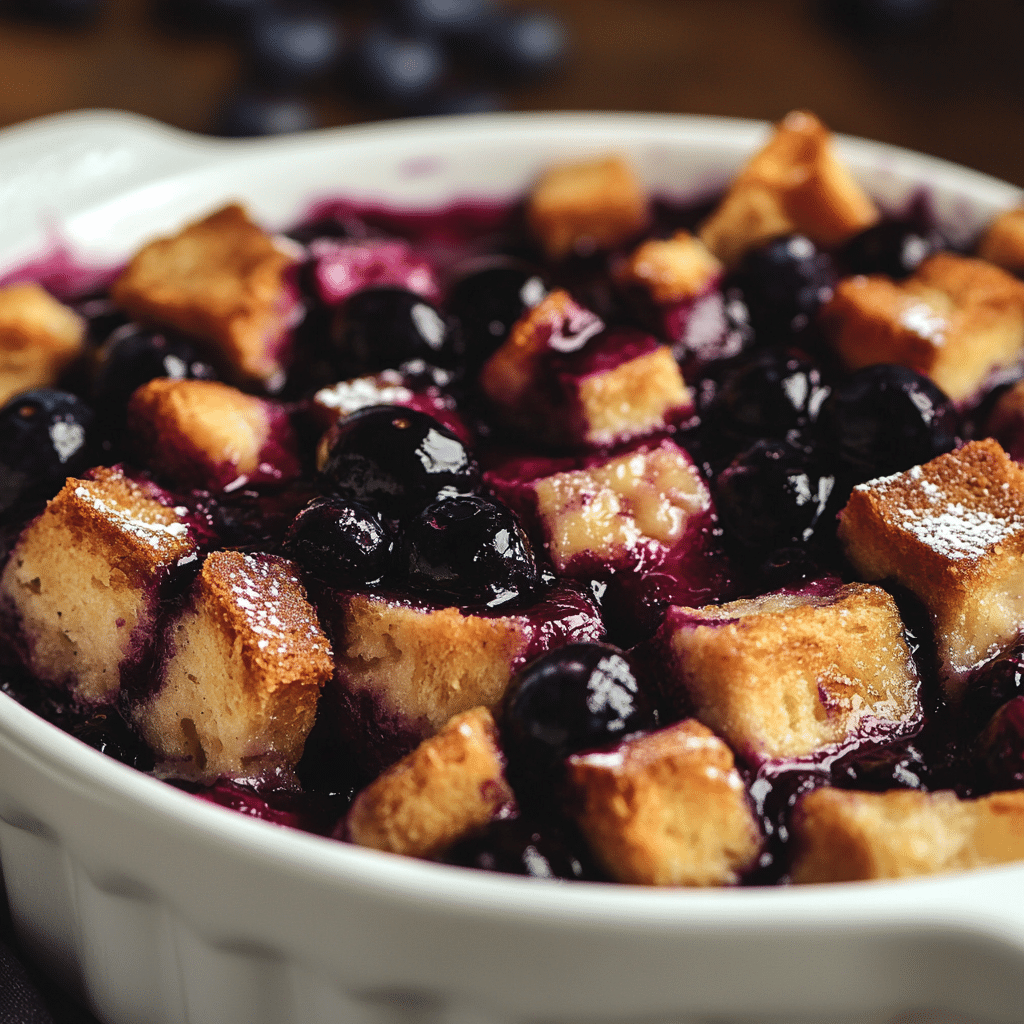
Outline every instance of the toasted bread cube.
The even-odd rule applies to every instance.
[[[838,533],[848,558],[861,578],[868,580],[893,579],[915,593],[927,609],[933,623],[944,685],[950,698],[959,698],[972,670],[1001,653],[1016,640],[1024,627],[1024,469],[1013,462],[995,440],[976,441],[909,471],[857,485],[841,515]]]
[[[641,243],[618,269],[616,276],[620,283],[644,288],[655,303],[660,305],[692,300],[705,293],[719,281],[724,269],[722,263],[708,251],[705,245],[688,231],[680,230],[668,239],[650,239]]]
[[[112,700],[120,689],[123,670],[149,650],[161,592],[173,569],[196,559],[198,551],[185,519],[185,508],[172,507],[157,489],[136,483],[117,470],[100,468],[87,480],[71,479],[37,519],[25,528],[0,579],[0,596],[13,609],[31,672],[44,681],[68,686],[75,697],[85,703]]]
[[[137,450],[153,470],[176,486],[230,491],[249,483],[280,482],[295,478],[300,470],[295,433],[282,406],[215,381],[156,378],[137,389],[128,403],[128,428]]]
[[[1024,284],[988,262],[940,252],[921,263],[914,275],[899,283],[878,274],[844,279],[819,313],[831,343],[847,369],[854,370],[878,363],[899,363],[929,377],[955,401],[963,402],[978,394],[992,372],[1014,364],[1024,351]]]
[[[243,208],[235,203],[191,225],[172,237],[153,241],[139,251],[111,287],[113,300],[137,320],[174,327],[208,342],[231,374],[243,381],[258,383],[272,391],[283,385],[284,369],[282,361],[287,331],[294,323],[299,307],[284,274],[296,259],[249,219]]]
[[[877,222],[880,215],[873,201],[834,155],[830,133],[812,113],[793,111],[780,122],[768,142],[740,171],[717,208],[699,229],[699,236],[714,255],[729,267],[736,267],[748,250],[779,236],[799,232],[825,248],[835,246]]]
[[[977,255],[981,258],[989,261],[1012,273],[1019,275],[1024,274],[1024,205],[1002,213],[988,226],[979,243]]]
[[[515,798],[504,776],[504,761],[498,745],[497,727],[489,709],[478,707],[454,716],[443,728],[394,765],[358,794],[346,819],[345,830],[349,839],[360,846],[424,858],[437,856],[454,843],[486,825],[503,808],[512,804]]]
[[[579,799],[577,821],[595,857],[614,880],[630,884],[707,886],[735,884],[744,872],[754,866],[761,849],[761,834],[728,746],[701,723],[690,719],[650,734],[628,739],[611,751],[572,755],[568,760],[568,778]]]
[[[66,367],[83,352],[86,335],[86,321],[33,282],[0,288],[0,405],[5,404],[16,395],[36,388],[52,386]]]
[[[894,600],[879,587],[851,584],[796,593],[783,592],[702,608],[670,607],[663,628],[672,676],[697,717],[725,739],[740,758],[752,766],[776,760],[805,758],[862,740],[872,741],[907,734],[919,726],[922,712],[917,673]]]
[[[598,562],[614,569],[647,568],[661,561],[666,553],[684,541],[692,524],[703,520],[711,507],[710,492],[688,454],[669,440],[651,448],[645,447],[580,469],[561,472],[534,481],[529,485],[536,497],[537,513],[554,567],[561,574],[574,574],[574,566],[589,577]]]
[[[135,720],[158,759],[158,769],[163,775],[210,782],[222,777],[246,778],[293,768],[300,758],[315,716],[320,690],[333,671],[331,650],[292,563],[280,557],[225,550],[209,554],[193,587],[192,602],[168,628],[168,652],[159,689],[136,710]]]
[[[612,156],[601,159],[555,166],[547,170],[534,187],[527,201],[527,221],[550,259],[561,259],[573,251],[582,252],[611,248],[627,240],[642,230],[648,222],[647,199],[630,165],[621,157]]]
[[[790,875],[795,883],[830,882],[902,878],[1002,864],[1024,859],[1024,791],[1000,792],[977,799],[959,799],[953,791],[922,792],[911,790],[895,790],[882,793],[855,792],[822,787],[803,795],[797,804],[793,821],[798,852]]]

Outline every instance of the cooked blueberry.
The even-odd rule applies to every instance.
[[[632,657],[615,646],[601,643],[576,643],[552,650],[529,663],[513,679],[506,694],[502,724],[503,745],[507,755],[509,778],[520,800],[550,796],[562,775],[565,759],[574,752],[608,747],[632,733],[657,727],[657,715]]]
[[[74,303],[74,309],[88,321],[88,339],[95,347],[105,342],[116,329],[121,328],[129,321],[124,311],[114,304],[106,292],[86,295]]]
[[[804,330],[811,322],[820,306],[832,296],[837,280],[837,275],[831,257],[803,235],[788,235],[773,240],[750,251],[744,259],[735,277],[749,310],[754,330],[762,340],[785,340],[787,336]]]
[[[22,504],[51,497],[59,491],[68,476],[78,476],[93,463],[92,429],[94,417],[92,409],[76,396],[63,391],[40,389],[18,395],[0,409],[0,515]]]
[[[478,47],[477,60],[485,63],[490,72],[511,80],[522,81],[536,80],[556,73],[564,67],[568,52],[569,38],[565,25],[554,13],[541,10],[506,11],[485,23],[473,40]]]
[[[539,579],[537,564],[530,543],[513,512],[502,504],[478,495],[443,499],[428,506],[406,525],[403,539],[409,586],[424,592],[462,601],[496,607],[527,597],[536,589]]]
[[[949,245],[936,229],[927,229],[910,222],[883,220],[853,237],[839,251],[837,258],[846,274],[884,274],[895,279],[903,279],[913,274],[923,260]]]
[[[286,533],[284,551],[312,575],[334,586],[347,586],[376,583],[385,575],[391,565],[394,542],[392,532],[379,515],[357,502],[324,495],[313,500],[298,514]]]
[[[732,545],[753,553],[768,552],[779,548],[810,543],[823,528],[825,533],[832,525],[830,500],[836,483],[834,475],[822,467],[816,455],[805,446],[792,439],[759,441],[736,457],[715,481],[715,501],[726,539]]]
[[[471,367],[479,367],[505,340],[512,326],[526,311],[539,303],[549,291],[544,279],[537,269],[522,261],[507,257],[495,257],[469,270],[456,282],[449,295],[447,307],[461,325],[467,361]]]
[[[463,443],[454,433],[427,414],[399,406],[374,406],[351,414],[334,425],[322,441],[320,470],[330,489],[339,496],[359,501],[389,518],[399,519],[414,514],[442,496],[474,493],[479,488],[480,476],[478,466]]]
[[[880,792],[893,789],[925,789],[928,773],[928,767],[925,756],[915,743],[909,741],[862,751],[856,751],[833,764],[831,772],[833,785],[853,789]]]
[[[296,95],[243,87],[230,95],[216,117],[213,126],[213,133],[228,137],[257,137],[287,134],[310,130],[317,127],[317,117],[307,101]]]
[[[776,548],[759,564],[756,575],[759,590],[765,592],[784,589],[797,589],[821,576],[823,572],[821,565],[804,546]]]
[[[956,447],[959,419],[952,402],[932,381],[910,369],[893,364],[882,364],[865,368],[852,374],[835,388],[822,407],[819,425],[825,442],[836,454],[843,470],[855,483],[901,471],[925,462]]]
[[[332,341],[340,375],[347,377],[359,376],[398,366],[412,359],[422,359],[435,365],[452,367],[458,364],[462,350],[461,333],[431,303],[416,293],[400,287],[371,287],[355,292],[338,307],[332,326]]]
[[[598,877],[591,863],[584,842],[568,825],[522,817],[493,820],[483,831],[461,841],[449,849],[444,858],[447,863],[484,870],[541,878],[578,880]]]
[[[343,51],[344,43],[337,17],[318,3],[304,2],[297,6],[263,8],[251,18],[246,38],[246,46],[253,79],[272,85],[297,86],[327,75],[339,64]]]
[[[446,71],[446,58],[440,44],[429,36],[409,34],[382,24],[374,24],[366,30],[357,43],[354,56],[354,69],[357,85],[368,100],[400,109],[408,109],[423,101],[438,85]]]
[[[1000,708],[978,740],[977,751],[989,784],[996,790],[1014,789],[1024,787],[1024,696],[1016,696]]]
[[[968,730],[976,733],[984,727],[999,708],[1016,697],[1024,696],[1024,651],[1018,646],[1004,656],[982,667],[973,678],[964,696],[962,711]]]
[[[143,771],[152,770],[154,763],[152,752],[127,724],[122,715],[112,708],[106,708],[95,712],[70,730],[74,736],[99,751],[121,762]]]

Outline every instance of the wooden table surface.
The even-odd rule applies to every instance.
[[[1024,82],[1019,51],[1024,34],[1024,0],[946,0],[942,16],[926,30],[900,37],[856,38],[830,24],[815,0],[545,0],[545,6],[561,15],[573,35],[570,69],[554,81],[505,93],[506,105],[513,109],[604,109],[684,112],[775,119],[796,106],[813,110],[836,130],[895,143],[966,164],[1024,187]],[[106,0],[102,19],[88,30],[60,31],[0,19],[0,126],[52,112],[83,107],[123,107],[191,130],[206,130],[240,73],[240,51],[230,40],[169,32],[153,15],[153,0]],[[342,90],[327,83],[312,94],[323,125],[336,125],[378,118],[384,111],[348,100]],[[337,4],[345,23],[357,23],[375,5],[351,1]]]

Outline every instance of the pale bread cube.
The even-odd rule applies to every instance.
[[[616,277],[620,284],[637,286],[645,289],[656,304],[670,304],[694,299],[710,290],[721,279],[724,269],[720,260],[713,256],[701,240],[685,230],[679,230],[669,239],[649,239],[640,244],[617,269]]]
[[[700,227],[698,235],[712,253],[729,267],[735,267],[749,250],[782,235],[801,233],[823,248],[835,246],[876,223],[880,215],[874,203],[833,152],[831,132],[811,113],[796,111],[787,115],[776,127],[767,144],[739,171],[717,208]]]
[[[86,336],[86,321],[33,282],[0,287],[0,405],[4,405],[16,395],[37,388],[54,386],[61,373],[83,352]]]
[[[688,886],[734,885],[756,863],[761,847],[761,834],[728,746],[700,722],[687,720],[653,733],[629,739],[610,751],[576,754],[568,758],[568,778],[578,800],[577,821],[596,859],[615,881],[634,884]]]
[[[899,789],[882,793],[844,791],[824,786],[800,797],[793,818],[797,852],[790,876],[795,883],[831,882],[902,878],[997,865],[1024,859],[1024,791],[994,793],[978,799],[959,799],[953,791],[924,792]]]
[[[853,370],[879,363],[897,363],[930,377],[953,401],[964,402],[977,394],[993,372],[1016,363],[1024,350],[1024,284],[990,263],[949,253],[938,253],[922,262],[913,275],[899,283],[881,275],[858,276],[841,280],[831,300],[821,308],[820,317],[833,348],[846,368]]]
[[[150,242],[137,253],[111,287],[112,300],[137,320],[173,327],[208,342],[232,375],[243,381],[261,384],[270,391],[280,388],[284,378],[283,353],[288,329],[295,323],[300,308],[284,274],[297,258],[251,221],[242,207],[234,203],[187,227],[174,236]]]
[[[857,485],[841,515],[838,534],[847,556],[861,578],[869,580],[893,579],[917,595],[927,609],[933,623],[944,686],[952,699],[960,696],[972,670],[1001,653],[1015,642],[1024,627],[1024,470],[1012,461],[994,439],[973,442],[909,471]]]
[[[980,258],[987,260],[1012,273],[1019,275],[1024,274],[1024,205],[1005,212],[994,219],[984,233],[979,243],[977,254]]]
[[[158,378],[145,383],[133,393],[128,406],[128,427],[135,448],[158,475],[178,486],[233,490],[250,483],[283,482],[298,475],[300,468],[295,435],[282,406],[216,381]]]
[[[175,569],[197,559],[196,543],[187,525],[185,509],[171,506],[158,490],[132,481],[116,469],[95,469],[90,480],[71,479],[36,520],[25,528],[0,579],[0,597],[12,609],[31,672],[43,681],[67,685],[76,698],[87,703],[112,700],[118,693],[126,664],[139,661],[150,647],[163,586]]]
[[[611,248],[630,239],[646,226],[648,219],[648,201],[630,165],[620,157],[611,156],[599,159],[553,166],[547,170],[533,188],[527,200],[527,222],[550,259],[561,259],[575,251],[584,253],[599,249]]]
[[[293,769],[301,756],[316,713],[320,690],[333,671],[331,650],[292,563],[283,558],[224,550],[209,554],[193,587],[191,604],[168,626],[168,651],[159,688],[135,711],[135,722],[156,756],[159,774],[210,783],[221,777],[247,778]]]
[[[435,857],[456,842],[482,828],[503,809],[513,804],[515,798],[504,776],[504,760],[498,744],[497,728],[490,711],[479,706],[455,716],[435,734],[390,768],[358,794],[345,820],[345,836],[357,845],[423,858]]]
[[[876,741],[906,735],[919,726],[922,712],[917,673],[894,600],[881,588],[851,583],[797,593],[781,592],[704,608],[670,607],[661,632],[669,659],[668,672],[695,716],[724,738],[740,758],[750,765],[809,757],[844,747],[858,740]]]

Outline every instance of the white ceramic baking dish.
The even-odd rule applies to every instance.
[[[877,1024],[918,1007],[965,1015],[964,1020],[1016,1024],[1024,1020],[1024,866],[908,882],[759,890],[655,891],[612,885],[555,883],[484,874],[380,854],[255,821],[199,801],[106,758],[0,695],[0,855],[13,917],[30,953],[109,1024],[526,1024],[769,1024]],[[518,195],[539,169],[556,159],[619,150],[633,158],[651,188],[681,196],[701,197],[716,189],[766,135],[767,125],[704,118],[607,114],[486,117],[376,125],[263,142],[226,142],[184,135],[132,116],[101,112],[57,116],[0,133],[0,271],[66,244],[81,258],[109,264],[144,240],[237,197],[268,225],[284,226],[320,198],[341,195],[421,209],[471,197],[499,199]],[[840,153],[882,203],[896,207],[924,185],[946,227],[968,237],[996,211],[1021,201],[1020,190],[948,164],[873,143],[843,139]]]

